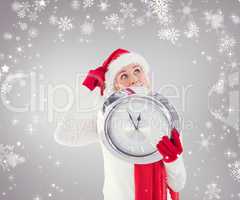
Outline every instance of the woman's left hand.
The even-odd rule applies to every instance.
[[[163,161],[169,163],[175,161],[178,157],[183,151],[183,148],[179,137],[179,133],[176,128],[173,128],[171,132],[171,136],[170,140],[168,136],[163,136],[162,138],[156,146],[158,150],[162,155],[163,157]]]

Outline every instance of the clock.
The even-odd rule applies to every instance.
[[[101,141],[110,152],[121,159],[130,162],[138,164],[142,164],[155,162],[161,160],[162,156],[157,150],[156,146],[162,136],[166,135],[169,136],[171,131],[174,127],[178,130],[180,130],[180,126],[178,114],[174,108],[164,96],[157,92],[148,91],[141,87],[129,87],[116,92],[112,94],[105,100],[101,109],[101,118],[98,123]]]

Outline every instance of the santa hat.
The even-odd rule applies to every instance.
[[[119,48],[118,48],[110,54],[110,56],[104,61],[102,65],[94,69],[89,70],[87,76],[83,82],[82,84],[91,90],[91,91],[98,87],[100,88],[100,92],[101,96],[107,96],[111,93],[113,92],[114,81],[115,77],[117,74],[124,66],[135,63],[140,65],[145,73],[149,73],[149,66],[145,58],[138,54],[134,52],[131,52],[125,49]]]

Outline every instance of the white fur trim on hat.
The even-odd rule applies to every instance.
[[[129,52],[131,53],[125,53],[121,55],[110,63],[108,67],[108,70],[105,75],[105,81],[106,87],[104,91],[104,96],[108,95],[113,92],[113,84],[116,74],[125,66],[134,63],[136,63],[140,65],[145,73],[148,73],[149,71],[149,65],[145,58],[138,54],[133,52]]]

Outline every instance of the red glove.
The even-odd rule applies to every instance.
[[[168,136],[163,136],[162,138],[157,145],[156,144],[158,150],[162,155],[163,157],[163,161],[168,163],[171,162],[175,161],[178,157],[183,151],[183,149],[179,136],[179,134],[176,128],[173,128],[171,132],[171,139],[168,138]]]

